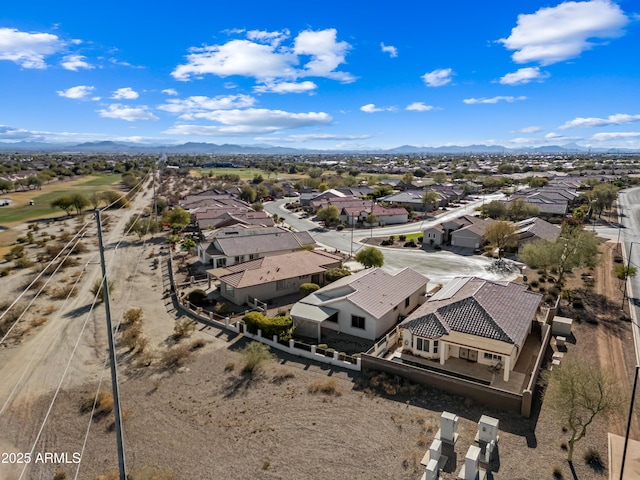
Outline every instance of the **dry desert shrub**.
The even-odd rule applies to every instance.
[[[162,355],[162,362],[166,368],[170,368],[182,366],[189,358],[192,352],[190,345],[185,344],[183,345],[179,345],[169,349]]]
[[[245,346],[240,352],[245,362],[242,369],[243,373],[252,373],[265,363],[273,360],[273,355],[271,354],[268,346],[257,342],[252,342]]]
[[[87,413],[94,410],[94,414],[93,415],[96,419],[112,412],[114,407],[114,399],[111,393],[104,390],[100,390],[97,395],[90,395],[84,398],[81,403],[80,408],[81,413]],[[95,404],[95,411],[94,409]]]
[[[128,310],[123,314],[123,324],[131,324],[141,322],[144,314],[142,308],[132,308]]]
[[[335,378],[316,378],[309,384],[308,389],[309,393],[315,394],[316,393],[322,393],[328,395],[340,396],[342,394],[342,390]]]
[[[47,322],[48,318],[43,316],[42,316],[34,318],[31,322],[31,324],[33,327],[37,327]]]
[[[172,336],[173,340],[178,341],[190,335],[194,332],[196,326],[194,322],[188,318],[184,318],[176,321],[174,328],[174,332]]]
[[[59,286],[51,290],[50,296],[52,299],[63,300],[69,297],[73,297],[77,295],[77,289],[73,284],[67,285]]]

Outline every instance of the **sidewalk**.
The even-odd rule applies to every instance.
[[[608,434],[609,452],[609,480],[619,480],[624,446],[624,437],[610,433]],[[623,480],[636,480],[640,479],[640,442],[630,439],[627,448],[627,454],[625,462],[624,476]]]

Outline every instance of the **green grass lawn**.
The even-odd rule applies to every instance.
[[[13,192],[5,196],[14,200],[10,206],[0,207],[0,225],[24,222],[41,218],[50,217],[55,214],[65,215],[64,211],[50,206],[51,201],[71,193],[81,193],[88,196],[97,191],[107,190],[112,185],[121,180],[121,175],[104,175],[87,177],[88,179],[83,179],[62,183],[52,183],[43,186],[41,190],[34,190],[23,192]],[[34,205],[28,204],[33,199]],[[98,189],[95,187],[104,187]]]
[[[404,234],[406,237],[406,241],[415,240],[419,239],[417,238],[423,236],[423,233],[421,232],[417,232],[413,233]],[[398,236],[400,235],[395,235],[396,238],[400,237]]]

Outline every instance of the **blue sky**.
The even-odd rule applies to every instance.
[[[0,142],[32,141],[75,142],[108,140],[158,144],[196,142],[279,145],[302,148],[343,149],[390,148],[406,144],[421,146],[496,144],[508,147],[577,144],[587,147],[640,148],[640,5],[630,0],[600,0],[555,2],[499,0],[486,2],[424,0],[389,2],[341,2],[330,0],[313,4],[298,1],[184,2],[169,4],[115,0],[99,6],[73,0],[63,2],[28,1],[4,3],[0,13]]]

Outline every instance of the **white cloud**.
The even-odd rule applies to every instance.
[[[57,53],[63,49],[66,44],[56,35],[45,33],[33,33],[23,32],[16,29],[6,28],[0,28],[0,60],[7,60],[15,62],[24,68],[41,69],[46,68],[45,57]]]
[[[93,65],[90,64],[85,61],[85,57],[81,55],[69,55],[64,57],[61,63],[62,67],[68,70],[74,71],[78,71],[80,69],[94,69]]]
[[[295,69],[292,65],[297,63],[297,57],[291,53],[276,52],[272,46],[260,44],[246,40],[232,40],[223,45],[217,45],[191,49],[192,53],[187,56],[187,63],[179,66],[170,74],[178,80],[186,81],[206,74],[211,74],[223,77],[234,75],[253,77],[260,80],[288,77],[286,78],[295,78]]]
[[[92,86],[86,86],[80,85],[56,92],[59,96],[72,99],[86,99],[96,88]]]
[[[123,99],[130,100],[137,99],[140,95],[130,87],[124,87],[118,89],[114,91],[111,97],[113,99]]]
[[[332,119],[329,115],[323,112],[295,113],[280,110],[258,109],[251,108],[247,109],[218,110],[207,112],[203,112],[192,114],[192,118],[204,119],[218,122],[227,125],[240,125],[253,126],[259,128],[267,128],[267,131],[276,130],[284,128],[297,128],[305,126],[310,126],[329,123]]]
[[[557,132],[550,132],[544,135],[544,140],[547,141],[556,141],[554,142],[561,141],[565,142],[572,141],[580,140],[583,138],[579,137],[571,137],[556,133]]]
[[[299,33],[293,41],[293,46],[287,47],[278,44],[285,39],[288,32],[270,32],[252,31],[248,33],[249,39],[235,39],[221,45],[217,45],[191,48],[186,63],[178,66],[172,71],[172,76],[178,80],[186,81],[209,74],[225,77],[233,75],[252,77],[262,83],[266,83],[314,76],[334,79],[346,83],[354,81],[355,77],[348,73],[335,70],[345,61],[345,56],[351,45],[336,40],[337,33],[335,28],[317,31],[307,30]],[[305,64],[299,67],[305,55],[311,57]]]
[[[252,30],[247,32],[247,39],[254,40],[263,43],[268,43],[274,46],[278,46],[284,40],[289,37],[290,33],[289,29],[286,29],[282,31],[267,32],[269,31]],[[234,32],[237,33],[243,33],[241,32]]]
[[[360,110],[367,113],[372,113],[386,111],[390,111],[392,112],[397,111],[397,108],[392,106],[393,107],[376,107],[375,104],[371,103],[372,104],[367,104],[360,107]]]
[[[171,96],[177,96],[178,94],[178,93],[175,89],[171,88],[167,88],[169,89],[163,89],[161,92]]]
[[[223,125],[212,125],[208,126],[196,125],[177,125],[164,132],[170,134],[215,136],[220,135],[251,135],[271,133],[281,130],[329,124],[333,118],[325,112],[294,113],[280,110],[258,109],[251,108],[246,109],[220,110],[191,114],[190,118],[208,120],[217,122]]]
[[[34,132],[22,129],[19,129],[12,127],[4,125],[0,125],[0,139],[3,140],[22,140],[22,141],[39,139],[42,138],[38,135],[34,135]]]
[[[510,96],[496,96],[489,98],[470,98],[462,100],[466,104],[495,104],[502,101],[510,103],[517,101],[527,100],[527,96],[520,96],[516,97]]]
[[[605,132],[601,133],[594,134],[591,138],[591,140],[596,141],[605,141],[623,139],[627,139],[631,138],[631,139],[640,137],[640,132]]]
[[[542,130],[541,127],[537,126],[529,126],[531,127],[526,127],[519,130],[522,133],[534,133],[538,132]]]
[[[112,104],[106,109],[97,110],[101,117],[126,120],[127,121],[152,120],[158,120],[158,117],[149,111],[147,106],[130,107],[130,106],[119,104]]]
[[[381,51],[384,53],[388,53],[392,59],[398,56],[398,52],[396,47],[392,46],[388,46],[381,42],[380,47],[381,45]]]
[[[299,75],[304,76],[312,76],[325,77],[335,79],[345,83],[350,83],[356,80],[350,73],[334,71],[337,67],[345,61],[345,56],[351,45],[344,41],[337,42],[337,31],[332,28],[319,31],[315,31],[307,30],[302,32],[295,38],[293,52],[298,55],[311,55],[311,60],[304,65],[304,71]]]
[[[549,77],[551,75],[547,72],[542,72],[539,67],[525,67],[527,68],[522,68],[512,73],[508,73],[499,79],[499,84],[512,85],[517,85],[526,84],[536,80],[540,81]]]
[[[333,141],[337,140],[344,141],[357,140],[371,138],[371,135],[352,135],[336,134],[317,133],[313,134],[307,134],[291,135],[284,137],[257,137],[253,140],[268,142],[285,142],[289,143],[315,141]]]
[[[517,26],[513,28],[509,37],[498,40],[508,49],[515,51],[511,58],[517,63],[537,62],[543,65],[548,65],[579,56],[584,51],[595,45],[589,39],[606,39],[618,37],[623,34],[622,29],[629,21],[617,4],[609,0],[592,0],[583,2],[568,1],[554,7],[542,8],[532,14],[522,14],[518,16]]]
[[[192,114],[214,110],[233,109],[244,108],[253,106],[255,102],[255,98],[247,95],[228,95],[226,96],[207,97],[205,96],[192,96],[185,99],[169,99],[166,104],[160,105],[158,109],[172,113],[179,114],[183,114],[183,118],[193,118]]]
[[[615,114],[605,118],[590,117],[586,118],[582,117],[578,117],[572,120],[567,122],[558,128],[563,130],[566,129],[578,127],[584,127],[588,128],[612,125],[618,125],[640,121],[640,115],[620,114]]]
[[[420,112],[433,110],[434,108],[435,107],[424,104],[424,102],[414,102],[406,107],[406,110],[411,111],[418,111]]]
[[[277,93],[281,94],[290,93],[306,93],[314,91],[318,87],[313,81],[304,81],[302,82],[277,82],[279,83],[270,82],[264,85],[258,85],[253,88],[254,91],[258,93]]]
[[[446,69],[437,69],[431,72],[427,72],[421,77],[427,86],[432,87],[436,87],[443,86],[449,84],[452,80],[452,76],[454,73],[450,67]]]

